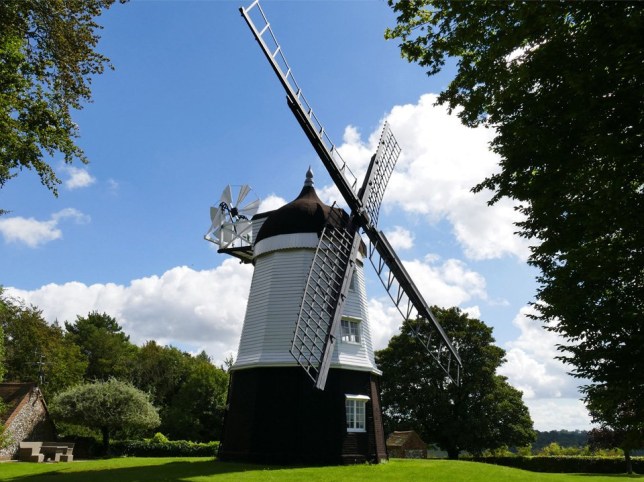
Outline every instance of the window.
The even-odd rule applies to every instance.
[[[341,319],[341,338],[342,342],[358,344],[360,343],[360,322],[355,320]]]
[[[345,403],[346,407],[346,426],[348,432],[366,432],[366,404],[370,397],[363,395],[345,395],[346,399]]]

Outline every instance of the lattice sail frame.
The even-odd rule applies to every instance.
[[[290,351],[293,356],[320,389],[324,389],[335,342],[335,337],[355,265],[356,253],[360,238],[334,204],[320,237],[309,272]]]
[[[381,231],[376,229],[380,206],[390,176],[400,153],[400,148],[386,124],[376,154],[372,159],[362,187],[356,194],[357,179],[345,162],[328,136],[296,81],[259,1],[255,0],[249,7],[240,11],[285,90],[287,94],[287,103],[351,210],[350,224],[353,228],[353,255],[349,262],[354,262],[360,240],[356,230],[361,229],[369,240],[369,258],[386,290],[397,308],[406,319],[419,319],[431,320],[430,333],[426,334],[417,329],[416,335],[431,356],[453,382],[459,383],[462,363],[456,350],[429,308],[413,281]],[[341,315],[337,305],[343,305],[347,290],[350,270],[347,264],[343,279],[347,286],[334,291],[333,299],[337,298],[333,317],[329,321],[309,322],[307,310],[300,312],[291,353],[320,389],[324,388],[330,357],[334,343],[335,326]],[[321,336],[317,330],[324,325],[325,341],[320,345]],[[261,28],[257,28],[251,15],[256,17]],[[321,258],[329,257],[328,253],[322,251]],[[315,255],[323,244],[321,239]]]
[[[397,160],[401,153],[401,149],[392,132],[388,123],[385,121],[376,154],[370,163],[369,168],[365,176],[365,183],[360,193],[360,197],[364,204],[364,208],[369,217],[369,223],[376,227],[379,217],[379,211],[385,193],[386,187],[395,167]]]

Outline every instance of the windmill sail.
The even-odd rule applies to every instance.
[[[360,193],[356,192],[357,180],[339,153],[296,82],[291,69],[260,5],[256,0],[247,9],[241,8],[241,12],[286,92],[288,105],[316,151],[352,212],[351,223],[363,230],[370,242],[369,257],[393,302],[406,319],[422,318],[431,321],[429,333],[416,332],[418,338],[435,361],[455,383],[459,383],[461,360],[456,350],[438,322],[384,235],[375,228],[385,187],[401,150],[386,124],[377,153],[373,158]],[[299,319],[295,337],[307,341],[297,342],[303,349],[301,355],[294,355],[320,388],[320,378],[325,379],[328,368],[322,366],[323,355],[333,343],[333,321],[336,317],[335,313],[320,331],[325,335],[310,335],[317,326],[309,327],[308,322]],[[327,300],[342,303],[342,288],[333,291]],[[329,255],[324,252],[320,255],[324,261]],[[258,20],[259,29],[254,22],[252,17]],[[352,236],[355,244],[358,233]],[[348,264],[344,274],[346,280]],[[325,342],[318,344],[323,337]]]
[[[290,352],[315,383],[317,388],[324,389],[335,344],[335,337],[341,317],[344,304],[347,297],[357,251],[360,243],[360,236],[347,220],[333,206],[321,235],[308,276]]]

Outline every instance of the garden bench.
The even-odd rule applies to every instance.
[[[43,442],[40,451],[45,456],[45,460],[53,459],[56,462],[69,462],[73,461],[73,453],[74,443],[52,442]]]
[[[20,461],[34,462],[44,462],[44,454],[40,453],[42,442],[20,442],[19,451],[18,457]]]
[[[73,452],[74,444],[61,442],[21,442],[19,450],[19,460],[33,462],[42,462],[46,460],[52,460],[56,462],[69,462],[73,461]]]

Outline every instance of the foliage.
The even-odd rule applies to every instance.
[[[577,447],[574,446],[564,447],[555,442],[552,442],[546,446],[541,448],[537,453],[537,455],[542,456],[591,456],[591,451],[589,446]]]
[[[120,379],[129,379],[133,368],[137,347],[129,342],[129,336],[125,335],[121,327],[115,319],[107,314],[94,311],[89,313],[86,317],[77,316],[75,323],[65,322],[65,328],[69,339],[79,346],[82,352],[88,358],[88,364],[85,376],[85,380],[106,380],[112,377]]]
[[[166,443],[170,441],[165,435],[160,432],[156,432],[153,436],[152,438],[144,440],[147,442],[158,443]]]
[[[588,444],[588,432],[579,430],[569,431],[571,430],[553,430],[549,431],[536,431],[536,440],[533,445],[533,448],[537,451],[555,441],[559,445],[565,447],[580,447]]]
[[[97,32],[101,27],[93,20],[113,4],[114,0],[55,1],[37,0],[3,0],[0,4],[0,133],[0,188],[21,169],[32,169],[36,171],[42,183],[56,195],[59,181],[48,160],[57,153],[61,153],[67,164],[75,159],[88,162],[82,150],[73,140],[78,137],[78,127],[72,120],[71,111],[81,109],[91,98],[91,78],[102,73],[110,61],[94,50],[99,39]]]
[[[463,363],[460,386],[447,382],[440,368],[429,359],[424,349],[413,335],[413,324],[418,322],[406,321],[403,325],[400,334],[392,338],[387,348],[376,353],[376,361],[383,374],[381,385],[382,404],[387,431],[415,429],[426,442],[434,442],[447,451],[450,458],[457,458],[460,451],[466,450],[477,455],[488,449],[494,450],[504,446],[522,446],[534,441],[531,418],[519,391],[510,386],[504,377],[496,375],[496,369],[503,363],[504,351],[493,344],[492,329],[479,320],[471,318],[457,308],[445,309],[434,307],[434,312],[447,334],[458,347]]]
[[[624,473],[624,467],[622,459],[618,457],[572,456],[539,456],[529,457],[508,456],[504,457],[488,457],[474,458],[475,461],[527,470],[533,472],[567,473],[584,474],[620,474]],[[640,473],[644,472],[644,459],[639,458],[634,460],[635,471]],[[529,479],[532,480],[532,473]]]
[[[144,440],[130,440],[126,441],[115,441],[110,446],[110,454],[117,456],[154,457],[203,457],[207,456],[214,457],[216,454],[219,446],[219,442],[215,441],[204,443],[198,443],[182,440],[172,441],[168,440],[164,441]]]
[[[638,222],[644,211],[644,151],[642,141],[644,114],[641,87],[644,83],[644,8],[636,2],[450,2],[443,0],[387,1],[398,14],[396,27],[387,31],[386,37],[400,39],[402,56],[427,68],[430,75],[439,72],[448,58],[457,58],[457,73],[438,100],[455,110],[466,125],[489,125],[497,131],[490,148],[500,156],[500,171],[483,181],[474,190],[493,189],[492,204],[503,197],[516,200],[526,219],[518,225],[521,235],[535,242],[528,262],[540,270],[537,300],[538,318],[566,339],[561,358],[574,366],[573,374],[591,383],[582,388],[594,420],[618,430],[644,434],[644,326],[640,320],[644,309],[644,223]]]
[[[219,438],[223,420],[226,399],[228,380],[228,374],[221,369],[211,364],[206,354],[202,352],[199,356],[192,358],[186,378],[172,399],[171,404],[162,412],[163,420],[162,428],[174,439],[187,439],[204,442]]]
[[[49,325],[42,316],[42,312],[34,307],[27,307],[3,295],[0,299],[0,325],[4,332],[5,352],[5,379],[9,381],[28,382],[28,381],[39,382],[46,397],[53,395],[68,387],[81,382],[87,363],[77,346],[65,338],[62,329],[57,324]]]
[[[218,439],[223,422],[223,416],[228,384],[228,375],[223,369],[213,366],[204,352],[194,357],[173,347],[161,347],[153,341],[149,341],[138,351],[136,367],[134,371],[134,384],[139,388],[151,394],[151,398],[160,411],[162,423],[159,429],[174,439],[185,439],[204,442]]]
[[[161,346],[152,340],[147,342],[138,350],[132,375],[134,385],[145,392],[149,393],[154,404],[161,409],[168,406],[181,385],[186,379],[191,356],[177,348]]]
[[[129,384],[115,379],[110,379],[76,386],[56,396],[50,404],[50,412],[54,419],[100,429],[102,433],[104,450],[108,448],[110,437],[115,431],[124,429],[146,431],[156,427],[161,423],[157,411],[149,401],[148,395]]]
[[[589,433],[589,441],[591,448],[595,450],[604,449],[610,449],[618,447],[623,451],[626,463],[626,471],[631,474],[633,470],[631,455],[632,450],[644,447],[644,434],[631,430],[614,430],[604,426],[604,427],[592,429]]]
[[[0,382],[2,382],[4,378],[5,372],[5,338],[3,325],[2,321],[0,321]],[[10,307],[5,303],[4,299],[3,290],[2,286],[0,286],[0,320],[5,319],[9,314]],[[1,408],[2,401],[0,399],[0,410]]]

